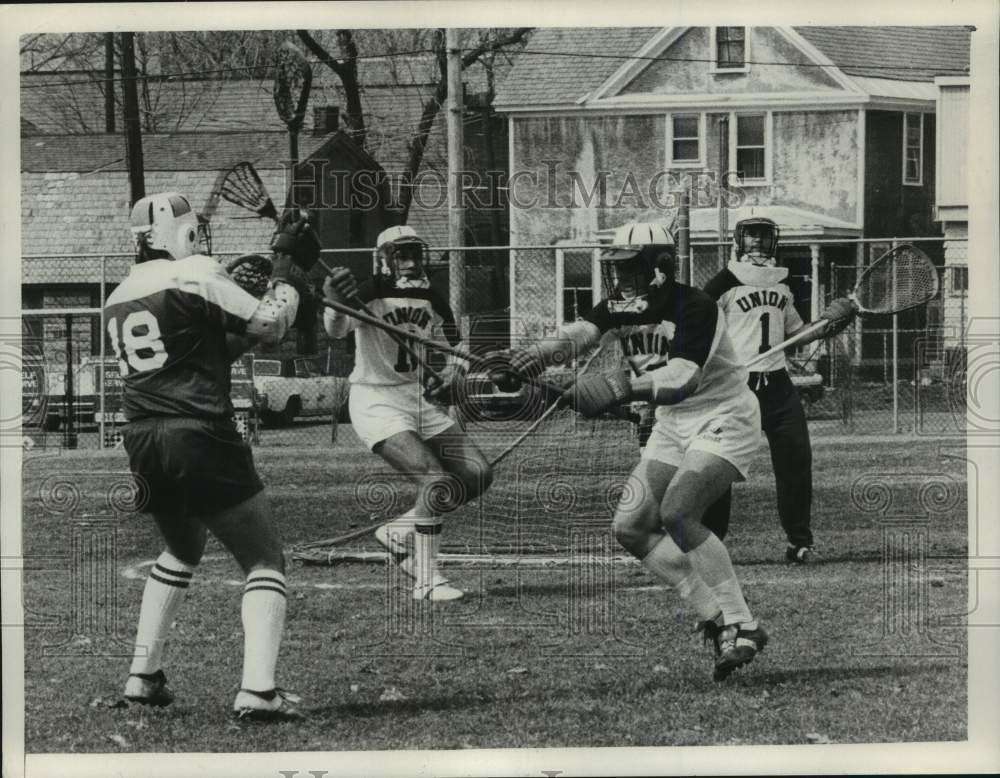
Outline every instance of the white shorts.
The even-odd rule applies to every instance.
[[[663,413],[664,407],[658,408],[657,419],[649,439],[641,454],[642,459],[651,459],[676,467],[680,466],[687,451],[692,449],[709,452],[727,461],[736,468],[740,476],[738,480],[746,480],[752,459],[762,440],[759,402],[753,393],[748,390],[739,396],[703,415],[680,414],[676,408]]]
[[[409,430],[415,432],[424,440],[438,435],[456,423],[442,408],[423,399],[420,385],[411,383],[400,385],[351,384],[349,396],[349,409],[352,425],[357,435],[369,449],[397,433]]]

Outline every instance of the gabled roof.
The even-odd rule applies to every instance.
[[[153,116],[149,120],[159,133],[188,132],[283,132],[285,128],[274,108],[271,79],[151,82],[150,89]],[[386,170],[403,170],[424,104],[434,94],[436,63],[433,57],[407,57],[392,59],[367,59],[358,61],[361,102],[366,114],[367,150]],[[70,133],[102,133],[105,126],[104,99],[98,83],[89,73],[22,73],[20,96],[23,133],[65,134]],[[314,107],[340,106],[342,128],[346,99],[338,77],[326,66],[315,65],[313,84],[302,135],[312,132]],[[436,120],[425,154],[424,169],[438,169],[446,165],[444,112]],[[485,70],[476,64],[462,72],[469,93],[486,90]],[[498,82],[509,69],[500,57],[496,63]],[[123,122],[119,111],[118,126]]]
[[[541,28],[534,33],[525,51],[517,57],[514,67],[499,89],[495,104],[498,108],[513,107],[574,106],[603,84],[634,56],[656,35],[662,34],[665,28]],[[969,71],[970,29],[964,27],[790,27],[843,74],[887,81],[930,82],[938,75],[959,75]]]
[[[498,88],[494,105],[498,108],[509,105],[572,103],[600,85],[651,37],[663,28],[539,28],[534,31],[525,50],[518,54],[512,71]]]
[[[129,181],[123,169],[86,175],[66,171],[42,173],[29,172],[21,174],[21,201],[22,249],[25,255],[121,252],[127,257],[122,266],[126,268],[134,251],[129,230]],[[274,224],[223,200],[212,219],[213,250],[217,253],[265,250]],[[25,256],[22,262],[22,283],[94,283],[100,278],[99,263],[88,260],[56,263],[39,257]],[[215,170],[148,171],[145,181],[147,191],[178,191],[184,193],[198,210],[207,202],[217,178]],[[282,171],[260,170],[262,181],[272,195],[282,191],[285,184]],[[114,283],[119,279],[112,274],[106,280]]]
[[[918,27],[885,26],[881,27],[795,27],[796,31],[824,53],[847,75],[907,81],[932,81],[936,75],[959,75],[968,71],[970,60],[970,29],[966,27]]]

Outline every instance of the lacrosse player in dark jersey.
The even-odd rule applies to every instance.
[[[443,525],[442,514],[452,511],[483,493],[492,483],[492,469],[480,450],[453,419],[435,403],[448,403],[451,389],[465,367],[460,359],[451,355],[439,386],[425,394],[419,364],[387,332],[327,308],[323,319],[329,336],[339,339],[354,331],[357,343],[355,367],[349,378],[351,386],[349,404],[352,426],[365,445],[398,471],[413,479],[419,488],[414,507],[376,531],[375,536],[406,575],[413,579],[413,599],[438,601],[459,599],[464,594],[441,574],[436,561]],[[381,271],[358,288],[349,270],[335,267],[323,286],[325,297],[351,306],[356,296],[384,321],[454,347],[460,346],[458,329],[448,303],[431,288],[425,273],[427,245],[409,225],[387,228],[375,241]]]
[[[206,530],[212,532],[234,556],[246,575],[241,611],[244,634],[243,678],[232,709],[239,718],[285,720],[301,718],[297,697],[275,686],[275,668],[285,620],[286,588],[282,547],[272,525],[272,510],[252,461],[251,450],[236,431],[230,397],[230,363],[254,342],[277,343],[295,319],[301,293],[290,279],[297,276],[293,258],[307,267],[320,248],[305,219],[285,219],[275,237],[272,275],[259,299],[240,287],[234,278],[259,287],[261,271],[253,265],[268,261],[253,254],[232,264],[233,277],[214,259],[198,252],[199,223],[186,198],[173,192],[142,197],[131,210],[131,229],[137,247],[136,264],[104,303],[107,331],[123,377],[126,424],[123,437],[133,475],[166,545],[149,573],[142,600],[134,656],[125,688],[127,701],[163,707],[174,700],[163,671],[165,641],[205,548]]]
[[[675,251],[673,238],[661,224],[628,224],[615,231],[614,248],[603,251],[600,260],[606,295],[583,320],[563,326],[556,337],[510,353],[511,369],[523,377],[536,375],[559,354],[584,353],[609,331],[618,337],[631,370],[582,374],[564,396],[585,416],[595,416],[612,407],[632,401],[647,401],[656,405],[656,420],[639,462],[630,475],[612,522],[617,540],[653,575],[672,586],[700,616],[703,635],[715,645],[714,679],[721,680],[754,658],[769,639],[748,608],[725,545],[700,523],[705,508],[735,481],[744,479],[760,440],[757,402],[746,386],[746,372],[735,356],[717,305],[704,292],[674,281]]]
[[[775,259],[779,236],[778,226],[771,219],[756,217],[740,221],[735,227],[731,262],[705,285],[705,291],[718,302],[725,316],[729,333],[739,359],[743,364],[806,327],[794,307],[794,299],[787,283],[788,268],[776,266]],[[786,558],[791,563],[806,564],[817,560],[811,524],[812,473],[811,447],[806,419],[799,396],[787,371],[784,351],[769,357],[749,374],[749,385],[760,403],[762,428],[768,440],[776,484],[779,519],[788,539]],[[836,335],[853,320],[854,308],[847,299],[834,301],[821,316],[832,323],[817,334],[812,340]],[[706,511],[703,523],[723,538],[728,528],[732,492],[728,491]]]

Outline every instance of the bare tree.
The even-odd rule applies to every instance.
[[[444,29],[429,31],[413,31],[419,33],[410,41],[414,49],[428,46],[437,64],[437,71],[432,93],[425,101],[417,124],[408,144],[408,159],[401,177],[400,205],[403,223],[407,220],[413,196],[413,185],[423,163],[428,141],[436,119],[448,96]],[[336,34],[340,58],[335,57],[307,30],[297,30],[298,36],[320,62],[328,66],[339,78],[343,87],[347,104],[347,115],[353,138],[364,146],[367,139],[365,120],[360,94],[362,85],[358,81],[357,66],[358,50],[351,30],[338,30]],[[474,31],[475,39],[469,43],[461,58],[463,70],[478,62],[487,69],[489,85],[492,91],[494,57],[497,52],[509,47],[523,44],[532,28],[488,29]]]

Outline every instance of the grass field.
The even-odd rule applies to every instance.
[[[450,575],[470,594],[460,602],[414,608],[384,565],[372,563],[320,567],[291,564],[289,621],[279,669],[280,683],[304,695],[310,718],[299,725],[237,725],[228,714],[239,681],[241,577],[237,566],[212,544],[174,627],[165,668],[179,700],[167,711],[108,708],[122,688],[146,567],[161,549],[151,522],[132,514],[112,522],[116,549],[106,581],[89,585],[107,593],[86,622],[70,563],[82,516],[110,517],[105,496],[127,467],[123,452],[32,453],[24,468],[26,743],[27,752],[268,751],[569,746],[902,742],[964,739],[966,731],[966,506],[964,462],[943,456],[940,441],[909,438],[815,439],[815,528],[826,562],[803,569],[782,562],[784,542],[774,511],[771,468],[763,451],[751,481],[737,488],[729,547],[754,610],[771,631],[772,643],[757,661],[722,685],[711,681],[711,656],[692,632],[693,618],[639,566],[592,558],[590,566],[457,568]],[[255,455],[289,545],[331,536],[368,521],[356,507],[356,484],[381,466],[343,427],[335,447],[262,448]],[[54,483],[76,483],[81,501],[73,512],[52,495]],[[453,518],[449,538],[475,532],[475,505]],[[73,638],[73,621],[106,626]],[[98,564],[84,564],[77,576],[101,576]]]

